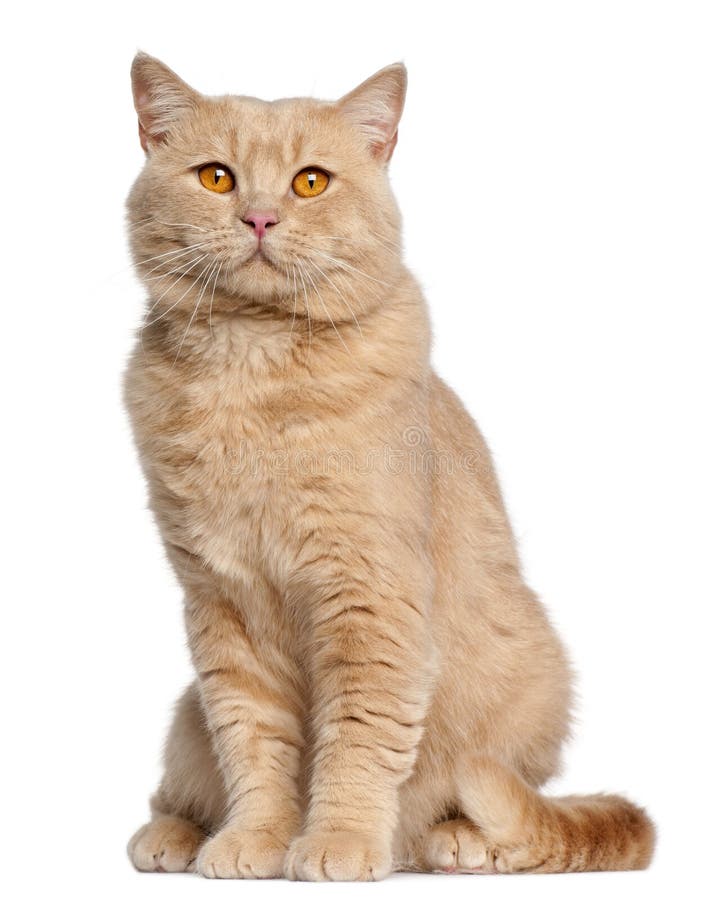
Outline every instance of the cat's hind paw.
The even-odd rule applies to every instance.
[[[127,850],[130,859],[137,870],[144,872],[178,872],[193,871],[198,851],[205,838],[204,832],[188,820],[171,816],[161,816],[146,824],[135,833],[129,842]]]
[[[425,865],[429,871],[452,873],[483,873],[490,870],[490,861],[488,848],[481,832],[473,823],[464,817],[441,822],[431,827],[425,835],[423,850]]]

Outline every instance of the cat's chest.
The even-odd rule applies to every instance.
[[[159,490],[154,493],[162,507],[160,517],[181,544],[222,573],[235,572],[238,566],[252,565],[261,567],[294,495],[295,486],[276,462],[285,455],[290,439],[290,427],[266,398],[271,396],[267,386],[256,382],[255,375],[249,382],[240,368],[230,368],[172,386],[167,384],[154,396],[154,416],[144,424],[150,432],[148,464]]]

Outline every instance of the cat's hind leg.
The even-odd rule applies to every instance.
[[[554,798],[540,794],[513,769],[497,760],[485,757],[475,757],[461,766],[457,778],[459,805],[473,822],[478,823],[485,838],[485,870],[505,873],[538,872],[610,871],[647,868],[653,852],[655,837],[654,827],[644,811],[620,796],[603,794]]]
[[[205,839],[205,833],[189,820],[178,817],[158,815],[136,832],[131,839],[127,848],[130,859],[137,870],[144,872],[177,872],[194,871],[196,858],[199,849]]]
[[[151,800],[152,819],[132,836],[127,849],[131,862],[139,871],[173,872],[194,871],[196,855],[208,834],[219,827],[225,814],[225,789],[205,725],[196,687],[192,684],[178,701],[173,722],[169,732],[164,754],[165,772],[158,790]]]
[[[423,868],[428,871],[452,873],[481,873],[488,871],[489,851],[484,835],[478,827],[465,817],[456,817],[432,825],[425,834],[422,851]]]

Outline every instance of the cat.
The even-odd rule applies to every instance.
[[[125,377],[126,399],[156,521],[185,597],[185,621],[196,678],[178,702],[165,750],[165,774],[151,802],[152,819],[131,838],[128,854],[139,871],[195,871],[207,877],[318,880],[379,880],[395,870],[455,872],[556,872],[645,868],[653,853],[655,830],[645,811],[614,794],[547,799],[537,789],[556,773],[570,721],[572,669],[541,604],[523,581],[516,549],[487,447],[461,402],[431,369],[428,316],[419,286],[401,260],[400,216],[387,177],[407,88],[403,64],[385,67],[337,102],[300,98],[267,102],[244,96],[204,97],[158,60],[140,52],[132,66],[133,94],[146,161],[127,201],[132,257],[148,294],[148,309]]]

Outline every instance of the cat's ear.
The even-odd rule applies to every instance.
[[[386,163],[391,157],[397,142],[397,131],[404,105],[407,85],[407,69],[402,63],[395,63],[380,70],[338,101],[337,105],[342,111],[366,137],[374,157]]]
[[[163,142],[169,129],[183,113],[196,107],[200,95],[175,74],[172,70],[158,60],[140,51],[134,58],[131,70],[131,75],[134,104],[138,117],[140,142],[146,153],[150,152],[153,146]]]

